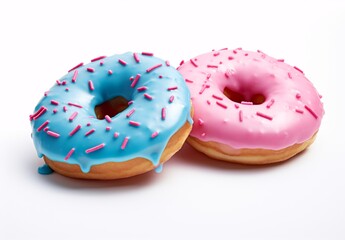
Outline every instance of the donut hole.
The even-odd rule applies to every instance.
[[[265,102],[266,98],[263,94],[259,93],[251,94],[247,94],[246,97],[243,93],[235,91],[231,89],[226,87],[225,89],[224,87],[223,93],[227,98],[234,102],[240,103],[245,102],[251,102],[255,105],[257,105],[261,104]]]
[[[128,109],[128,103],[129,101],[123,97],[119,96],[114,98],[113,98],[102,103],[96,106],[94,110],[97,118],[101,120],[105,118],[106,115],[110,116],[108,117],[113,117],[125,110],[127,107]]]

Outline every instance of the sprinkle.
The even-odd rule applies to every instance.
[[[58,138],[60,137],[60,134],[56,133],[57,132],[49,131],[48,129],[47,134],[53,137]]]
[[[207,65],[208,68],[218,68],[218,66],[216,65]]]
[[[133,53],[133,56],[136,62],[139,63],[140,61],[140,60],[137,53]]]
[[[168,91],[175,90],[179,88],[176,86],[172,87],[167,88]]]
[[[59,85],[61,85],[61,82],[58,80],[56,80],[57,85],[61,86]]]
[[[58,112],[57,108],[56,110],[55,108],[53,111],[54,114]]]
[[[91,60],[91,62],[94,62],[105,58],[107,56],[100,56],[98,57],[97,57]]]
[[[67,88],[64,90],[67,92],[70,90]]]
[[[201,127],[204,123],[204,122],[200,117],[198,120],[198,123]]]
[[[256,115],[261,117],[264,118],[269,119],[267,120],[272,120],[273,118],[272,117],[267,115],[260,112],[257,112]]]
[[[88,149],[84,152],[86,153],[90,153],[103,148],[105,145],[105,143],[103,143],[101,144],[96,146]]]
[[[166,116],[166,109],[164,106],[161,111],[161,116],[162,120],[165,120]]]
[[[81,129],[81,125],[77,125],[69,134],[69,136],[72,136]]]
[[[216,100],[216,104],[225,109],[227,109],[227,106],[217,101]]]
[[[228,48],[223,48],[218,51],[228,50]]]
[[[118,61],[121,65],[126,66],[127,64],[124,60],[120,59]]]
[[[242,122],[243,120],[243,113],[241,109],[239,112],[239,121]]]
[[[139,92],[144,91],[148,89],[146,86],[142,86],[142,87],[137,88],[138,93]]]
[[[295,112],[302,114],[304,113],[304,111],[299,109],[295,109]]]
[[[212,103],[208,100],[207,99],[207,104],[210,105]]]
[[[198,66],[191,58],[190,60],[191,64],[195,67],[199,67]]]
[[[221,53],[217,52],[213,54],[213,56],[217,56]]]
[[[119,135],[119,133],[117,132],[114,133],[114,138],[117,138]]]
[[[69,70],[68,72],[72,71],[84,65],[82,64],[84,63],[79,63],[79,64]]]
[[[32,120],[36,120],[41,116],[47,111],[47,108],[46,108],[42,106],[41,108],[40,106],[40,108],[37,112],[32,115],[31,120],[34,119]]]
[[[159,75],[160,80],[162,77],[163,79],[162,75]]]
[[[73,121],[74,119],[78,114],[78,112],[74,112],[69,118],[69,121]]]
[[[89,80],[88,82],[89,88],[92,92],[94,90],[94,86],[92,80]]]
[[[278,62],[284,62],[284,59],[277,59]]]
[[[63,108],[64,113],[65,112],[67,112],[67,107],[65,105]]]
[[[108,74],[111,75],[113,74],[112,70],[108,70]]]
[[[202,94],[206,88],[209,88],[211,86],[203,84],[201,90],[200,89],[199,94]]]
[[[48,96],[49,91],[47,91],[45,92],[44,93],[45,98],[47,96]]]
[[[143,52],[140,54],[148,56],[153,56],[155,54],[148,52]]]
[[[163,64],[159,64],[155,65],[147,69],[146,72],[148,73],[152,71],[157,68],[161,67],[162,65]]]
[[[237,51],[235,50],[232,51],[234,52],[232,53],[237,54]]]
[[[102,61],[101,60],[99,65],[102,66],[103,66],[104,62]]]
[[[68,105],[80,108],[83,108],[81,105],[69,102],[68,101]]]
[[[244,56],[248,56],[248,53],[245,53]]]
[[[139,80],[141,76],[140,74],[137,74],[133,81],[131,85],[132,88],[135,87],[135,86]]]
[[[209,80],[211,76],[211,74],[209,72],[206,77],[207,80]]]
[[[65,80],[61,82],[62,85],[66,85],[67,83],[67,81]]]
[[[274,104],[275,100],[273,99],[269,100],[271,101],[266,105],[266,108],[269,108]]]
[[[292,78],[292,76],[290,72],[288,72],[288,76],[291,80]]]
[[[74,83],[75,83],[78,75],[78,70],[75,70],[73,74],[72,81]]]
[[[87,126],[91,126],[91,123],[87,123]]]
[[[301,96],[298,92],[295,97],[298,99],[302,98],[301,97]]]
[[[125,149],[129,140],[129,137],[125,137],[122,143],[121,148],[123,151]]]
[[[113,122],[112,121],[109,115],[105,115],[105,120],[109,123]]]
[[[169,101],[171,104],[174,100],[174,96],[172,96],[174,95],[170,96]]]
[[[193,83],[193,81],[188,79],[185,79],[186,82]]]
[[[248,101],[250,102],[246,101],[242,101],[241,104],[246,105],[253,105],[253,102]]]
[[[111,127],[107,126],[106,129],[106,131],[110,131],[111,129]]]
[[[295,69],[303,74],[304,74],[302,70],[295,66],[294,67]]]
[[[223,100],[223,98],[213,94],[212,97],[219,100]]]
[[[170,62],[168,60],[164,62],[166,63],[166,66],[170,66]]]
[[[318,118],[317,114],[308,106],[306,105],[304,106],[307,111],[316,119]]]
[[[239,106],[238,104],[234,104],[235,108],[237,108],[238,110]]]
[[[135,112],[135,109],[133,109],[129,111],[126,115],[127,119],[128,118]]]
[[[151,100],[154,98],[150,95],[146,93],[145,92],[144,96],[146,99]]]
[[[184,64],[184,60],[182,60],[179,65],[182,66],[180,65]]]
[[[135,121],[131,121],[130,119],[129,123],[130,125],[138,127],[139,125],[140,127],[140,123]]]
[[[242,50],[242,47],[238,47],[238,48],[235,49],[237,50]]]
[[[45,127],[49,124],[49,120],[46,120],[44,123],[37,128],[37,132],[39,132]]]
[[[75,150],[75,148],[72,148],[68,153],[64,159],[64,160],[68,160],[74,152]]]
[[[54,105],[58,105],[59,103],[59,102],[55,100],[51,100],[51,104]]]
[[[89,72],[93,72],[92,73],[95,71],[94,68],[87,68],[88,73]]]
[[[230,57],[229,55],[228,60],[233,60],[235,58],[231,56]]]
[[[132,75],[129,79],[131,80],[129,81],[133,81],[134,79],[134,77]]]
[[[132,100],[128,102],[128,106],[134,103],[134,101]]]
[[[89,131],[85,133],[85,136],[87,136],[95,132],[95,129],[93,129],[89,130]]]
[[[47,132],[49,129],[49,127],[46,127],[42,130],[45,132]]]
[[[153,133],[152,132],[151,138],[153,138],[157,137],[159,133],[156,131]]]

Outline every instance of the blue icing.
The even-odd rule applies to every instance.
[[[155,169],[156,174],[157,173],[161,173],[163,170],[163,164],[158,165]]]
[[[45,155],[51,160],[73,164],[78,164],[83,172],[88,172],[92,166],[108,162],[122,162],[137,157],[142,157],[151,161],[153,165],[157,166],[169,139],[175,133],[188,121],[192,124],[190,114],[191,108],[189,91],[181,74],[172,67],[167,66],[164,61],[155,57],[138,54],[141,63],[136,62],[131,52],[108,57],[77,68],[78,73],[75,83],[71,82],[76,70],[71,71],[58,80],[61,82],[66,81],[65,85],[55,84],[36,106],[35,112],[44,107],[48,110],[35,120],[31,121],[33,132],[32,137],[39,157]],[[100,120],[96,118],[94,107],[117,96],[121,96],[134,102],[127,109],[113,117],[110,123],[105,119]],[[135,87],[131,87],[131,77],[135,78],[137,74],[141,76]],[[102,144],[105,146],[88,154],[84,151]],[[37,129],[48,120],[48,132],[42,128],[39,132]],[[82,127],[72,136],[68,135],[78,125]],[[147,73],[146,70],[158,64],[163,65]],[[162,108],[166,108],[166,119],[162,119]],[[74,112],[79,113],[72,121],[68,120]],[[129,124],[130,120],[141,124],[137,127]],[[146,86],[147,90],[139,92],[136,88]],[[90,90],[89,79],[93,82],[94,90]],[[152,100],[145,98],[144,92],[152,96]],[[92,134],[84,136],[91,128],[95,130]],[[126,67],[119,63],[119,59],[127,62]],[[136,111],[129,117],[125,117],[132,109]],[[128,141],[124,149],[121,148],[126,137]],[[79,104],[82,108],[69,105],[68,103]],[[152,138],[151,134],[158,131],[158,136]],[[178,86],[178,89],[168,91],[168,88]],[[52,136],[47,133],[58,133],[59,137]],[[95,72],[90,72],[86,68],[93,68]],[[173,102],[169,102],[170,96],[174,96]],[[51,104],[52,100],[57,101],[58,105]],[[67,160],[64,158],[74,149]],[[115,132],[119,133],[119,137],[114,137]],[[107,132],[106,127],[112,128]],[[113,74],[108,74],[110,69]],[[62,110],[67,106],[67,111]]]
[[[38,168],[38,173],[42,175],[48,175],[53,173],[54,171],[46,164],[43,165]]]

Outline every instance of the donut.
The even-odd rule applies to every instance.
[[[160,171],[161,165],[180,149],[191,130],[192,122],[191,114],[192,110],[189,91],[181,74],[167,62],[155,57],[150,53],[128,53],[107,57],[103,56],[92,59],[90,63],[85,65],[81,63],[69,70],[67,74],[58,80],[52,88],[46,92],[35,108],[34,112],[30,117],[32,129],[32,137],[38,156],[43,157],[46,164],[53,170],[62,175],[75,178],[94,179],[113,179],[124,178],[141,174],[156,168]],[[40,168],[42,172],[47,173],[47,168]]]
[[[234,50],[222,49],[218,51],[214,51],[198,56],[180,64],[178,69],[185,79],[190,91],[194,112],[193,119],[195,123],[187,141],[196,149],[212,158],[236,163],[251,164],[264,164],[284,161],[304,150],[314,141],[324,114],[323,105],[320,100],[321,97],[300,68],[286,64],[283,59],[275,59],[260,51],[255,52],[239,49]]]

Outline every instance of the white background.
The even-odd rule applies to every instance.
[[[345,6],[344,1],[243,1],[156,1],[38,1],[0,1],[0,96],[1,100],[0,137],[0,239],[225,239],[345,239],[345,159],[344,134],[345,110],[344,106]],[[36,154],[30,135],[29,117],[42,94],[54,84],[56,79],[65,74],[68,69],[82,61],[86,62],[96,56],[135,51],[145,51],[154,52],[156,56],[169,60],[175,67],[181,61],[211,50],[226,47],[233,48],[242,47],[248,50],[260,49],[275,58],[285,58],[286,62],[301,68],[323,96],[323,100],[326,112],[316,142],[304,153],[285,163],[260,167],[234,165],[212,160],[198,153],[187,145],[165,165],[163,173],[157,174],[153,172],[130,179],[104,182],[73,180],[55,174],[44,176],[37,174],[37,169],[43,162]]]

